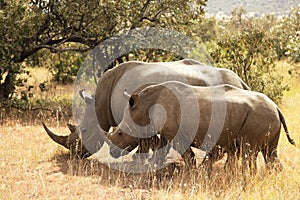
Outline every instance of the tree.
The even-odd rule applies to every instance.
[[[289,41],[287,45],[287,49],[286,54],[291,62],[294,63],[299,63],[300,61],[300,6],[297,7],[293,8],[290,13],[289,20],[285,19],[284,23],[289,25],[288,26],[290,27],[289,31],[290,33],[288,39],[289,37]]]
[[[272,28],[270,32],[270,37],[272,37],[276,51],[278,59],[286,58],[287,57],[292,56],[292,60],[298,60],[293,58],[295,54],[297,58],[297,51],[296,54],[291,53],[294,51],[290,47],[294,46],[294,42],[297,41],[297,32],[299,32],[300,28],[300,6],[297,7],[293,8],[292,8],[288,16],[284,16],[282,19],[277,21]]]
[[[5,2],[0,4],[0,23],[1,27],[0,32],[1,37],[0,46],[1,65],[0,78],[0,100],[8,99],[17,85],[17,74],[21,73],[23,69],[20,63],[33,59],[37,59],[38,54],[41,49],[48,49],[53,53],[68,52],[72,51],[81,52],[85,52],[93,48],[106,39],[123,31],[131,30],[139,27],[154,26],[173,29],[181,32],[189,28],[193,20],[199,20],[202,16],[204,12],[203,8],[206,4],[206,0],[193,1],[189,0],[162,0],[158,1],[150,0],[137,1],[131,0],[108,1],[90,0],[34,0],[16,1]]]
[[[290,40],[288,45],[287,46],[287,50],[286,54],[289,58],[289,61],[293,63],[299,63],[300,61],[300,31],[299,31],[294,35],[289,37]]]

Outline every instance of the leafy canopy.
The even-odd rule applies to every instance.
[[[201,19],[204,13],[203,7],[206,5],[206,0],[145,0],[141,1],[129,0],[109,0],[107,1],[101,0],[25,0],[21,1],[13,0],[6,0],[0,2],[0,33],[1,37],[0,44],[0,64],[1,68],[0,73],[0,100],[9,99],[17,86],[22,85],[22,80],[15,75],[22,73],[24,68],[20,64],[24,62],[41,63],[49,57],[49,53],[57,53],[74,51],[82,53],[91,49],[108,38],[119,33],[140,27],[145,27],[147,26],[169,28],[185,33],[190,33],[189,27],[193,22]],[[50,51],[40,51],[46,49]]]

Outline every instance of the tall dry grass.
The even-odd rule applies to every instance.
[[[17,121],[11,120],[0,126],[0,155],[1,159],[0,170],[1,177],[0,188],[0,199],[256,199],[299,199],[300,193],[300,127],[299,123],[300,115],[298,109],[300,105],[300,83],[298,79],[286,77],[285,81],[289,81],[291,88],[286,94],[280,107],[286,119],[291,135],[295,140],[297,147],[290,145],[282,130],[278,148],[279,157],[285,169],[281,172],[269,171],[265,169],[263,158],[259,154],[258,163],[258,173],[253,176],[238,169],[233,173],[223,170],[224,159],[214,165],[213,174],[209,180],[201,169],[187,170],[183,168],[166,168],[155,173],[141,174],[132,174],[116,171],[94,159],[78,160],[70,159],[68,152],[51,141],[39,124],[33,125],[22,125]],[[50,129],[61,135],[69,132],[64,124],[53,122]],[[285,66],[279,66],[280,72],[285,72]]]

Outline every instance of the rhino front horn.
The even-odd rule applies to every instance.
[[[54,133],[42,122],[43,126],[45,130],[52,140],[68,149],[69,149],[68,145],[67,144],[68,136],[59,136]]]

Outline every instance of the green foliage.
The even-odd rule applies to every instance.
[[[249,85],[252,90],[264,93],[270,97],[275,102],[279,103],[282,99],[283,91],[288,89],[287,86],[282,84],[283,76],[276,74],[274,60],[275,62],[275,52],[273,48],[273,41],[268,36],[266,32],[253,26],[249,28],[247,27],[243,29],[235,34],[229,33],[225,33],[220,37],[211,51],[211,56],[214,60],[217,66],[231,69],[235,72]]]
[[[202,17],[204,13],[203,7],[206,5],[206,0],[193,1],[189,0],[164,0],[160,1],[146,0],[141,1],[129,0],[110,1],[82,0],[50,0],[52,1],[43,0],[7,1],[3,0],[0,6],[0,23],[1,27],[0,32],[1,37],[0,44],[0,101],[9,99],[16,90],[15,89],[25,81],[18,78],[23,71],[25,62],[31,65],[44,65],[51,66],[55,76],[55,80],[64,83],[70,81],[78,68],[81,59],[77,56],[65,52],[76,52],[83,53],[93,48],[108,38],[117,34],[140,27],[160,27],[173,29],[185,33],[190,33],[189,29],[194,21],[199,21]],[[57,58],[51,60],[53,53],[63,53]],[[48,49],[47,54],[42,54],[44,49]]]
[[[82,55],[72,54],[64,52],[65,53],[58,54],[57,57],[57,62],[54,63],[54,66],[49,67],[50,72],[53,74],[53,80],[57,83],[63,84],[72,83],[74,80],[81,65],[83,61],[83,59]]]
[[[287,50],[286,54],[289,58],[289,61],[293,63],[299,63],[300,61],[300,31],[298,31],[294,36],[290,36],[290,40],[288,45],[287,46]]]
[[[280,100],[281,92],[287,88],[280,82],[280,75],[276,75],[274,68],[275,51],[278,58],[288,57],[291,62],[299,62],[299,46],[300,6],[292,9],[290,15],[280,20],[271,15],[260,19],[254,18],[244,18],[246,11],[242,8],[237,8],[232,11],[232,18],[228,21],[219,21],[213,18],[203,19],[204,10],[207,0],[194,1],[190,0],[163,0],[159,1],[147,0],[139,1],[129,0],[109,1],[83,0],[27,0],[23,1],[5,0],[0,2],[0,59],[0,101],[17,99],[16,103],[23,104],[18,101],[29,101],[32,97],[31,87],[23,87],[27,80],[20,74],[27,73],[24,67],[46,67],[52,72],[54,81],[65,84],[72,81],[83,61],[86,52],[112,36],[122,33],[128,33],[135,28],[148,27],[168,28],[189,36],[199,43],[203,43],[211,49],[211,55],[216,62],[218,66],[229,67],[238,73],[253,89],[266,93],[274,99]],[[178,56],[166,51],[149,49],[140,49],[117,58],[110,67],[122,62],[135,59],[147,61],[169,61],[180,58]],[[107,57],[120,50],[120,46],[104,46],[99,52],[102,56]],[[198,52],[194,52],[195,58],[202,61],[208,59],[202,52],[205,48],[199,47]],[[44,83],[40,83],[41,91],[45,90]],[[97,63],[105,67],[107,63]]]
[[[274,42],[274,46],[276,49],[276,51],[278,59],[284,58],[287,56],[292,58],[290,59],[294,61],[298,59],[297,58],[293,57],[298,55],[293,54],[291,50],[293,47],[297,39],[297,32],[299,32],[300,28],[300,6],[294,8],[292,8],[289,15],[284,17],[280,20],[275,23],[270,32],[270,37],[272,37]]]

